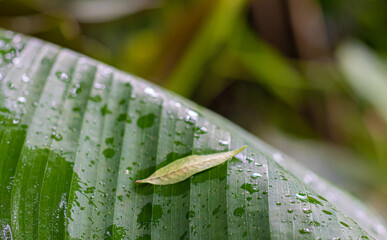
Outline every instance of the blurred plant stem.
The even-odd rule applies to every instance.
[[[246,0],[218,0],[213,2],[216,5],[203,24],[197,35],[196,35],[179,63],[173,71],[165,84],[166,87],[184,96],[191,96],[198,85],[198,80],[203,73],[203,69],[226,42],[230,38],[234,28],[234,23],[238,17],[242,14],[242,11],[246,5]]]

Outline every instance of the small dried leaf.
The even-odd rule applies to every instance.
[[[177,183],[182,181],[197,173],[208,169],[218,165],[226,161],[242,151],[246,146],[242,147],[242,148],[232,151],[225,152],[206,155],[193,155],[182,158],[175,161],[155,171],[152,175],[145,179],[135,181],[135,183],[148,183],[156,185],[165,185]]]

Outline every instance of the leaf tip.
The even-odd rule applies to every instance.
[[[133,183],[144,183],[144,180],[137,180]]]
[[[242,147],[236,150],[235,149],[236,154],[237,154],[244,150],[247,146],[246,145]]]

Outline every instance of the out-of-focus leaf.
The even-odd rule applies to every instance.
[[[37,11],[53,16],[58,16],[58,14],[64,16],[70,16],[80,22],[87,23],[99,23],[114,20],[123,16],[135,13],[142,10],[154,7],[161,2],[157,0],[107,0],[109,1],[101,0],[15,0],[19,5],[24,7],[28,7]],[[13,6],[13,3],[10,3],[9,6]]]
[[[238,34],[232,39],[233,51],[234,55],[238,58],[246,69],[253,77],[250,79],[265,85],[268,89],[285,101],[292,104],[298,101],[300,96],[300,90],[307,89],[308,87],[307,82],[294,66],[279,53],[267,44],[260,40],[247,28],[245,24],[238,24]]]
[[[370,238],[387,239],[384,222],[360,203],[234,124],[195,104],[149,83],[114,69],[99,62],[54,45],[1,30],[0,35],[0,153],[0,223],[2,238],[20,239],[226,239],[295,239]],[[227,163],[197,174],[182,182],[171,185],[160,186],[134,184],[134,180],[147,177],[158,168],[184,156],[208,154],[236,148],[247,145],[247,150]]]
[[[167,81],[165,85],[167,88],[184,96],[190,96],[199,84],[200,79],[209,60],[214,57],[219,50],[224,46],[234,29],[236,20],[240,15],[246,4],[246,0],[217,0],[212,12],[211,13],[202,25],[200,30],[192,41],[186,52]]]
[[[353,143],[358,145],[357,148],[361,149],[363,153],[374,160],[377,166],[385,170],[387,165],[385,160],[387,156],[387,150],[385,147],[387,143],[386,131],[387,115],[387,108],[385,102],[387,99],[385,92],[387,89],[387,64],[382,58],[378,56],[370,49],[358,41],[352,40],[341,45],[337,50],[336,54],[339,64],[339,68],[344,76],[340,79],[346,82],[353,91],[353,96],[368,103],[362,110],[363,114],[362,119],[369,137],[369,140],[365,142],[358,141]]]
[[[351,41],[342,44],[337,50],[337,58],[339,62],[339,66],[345,77],[344,78],[347,82],[360,97],[374,106],[385,120],[386,122],[387,120],[387,64],[380,59],[368,48],[362,43],[355,41]]]
[[[151,0],[112,0],[108,1],[104,0],[78,0],[74,1],[68,1],[68,8],[70,12],[75,18],[81,22],[88,23],[94,23],[110,21],[126,15],[134,13],[148,8],[155,7],[156,3],[159,3],[159,1]]]

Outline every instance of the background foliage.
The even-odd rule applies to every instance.
[[[181,1],[173,0],[156,1],[86,0],[75,1],[23,0],[8,1],[4,0],[0,2],[0,26],[47,40],[77,51],[157,83],[191,99],[223,115],[279,148],[304,162],[309,168],[348,189],[354,194],[375,207],[386,217],[387,179],[387,110],[385,106],[387,89],[386,55],[387,51],[387,33],[385,29],[387,18],[387,2],[383,0],[320,0],[218,0],[214,1],[198,0]]]

